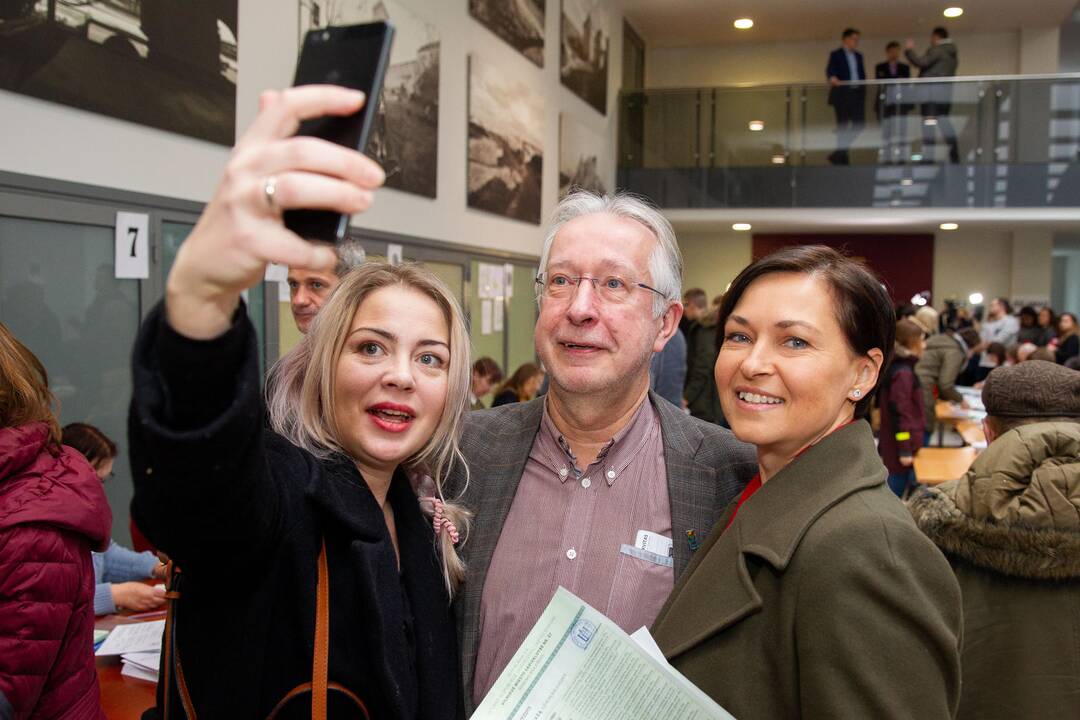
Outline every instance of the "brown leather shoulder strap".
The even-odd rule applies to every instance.
[[[316,618],[312,683],[312,720],[326,720],[327,706],[328,659],[329,645],[329,603],[328,570],[326,544],[324,536],[318,561],[318,577],[316,607]]]

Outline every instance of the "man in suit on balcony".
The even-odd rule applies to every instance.
[[[866,80],[866,76],[862,54],[856,51],[860,36],[859,30],[848,28],[842,33],[842,45],[831,53],[826,70],[826,75],[831,86],[828,103],[833,106],[837,121],[837,150],[830,154],[829,161],[833,164],[849,164],[849,150],[855,139],[861,131],[865,121],[865,85],[842,85],[842,83],[860,83]]]
[[[882,130],[882,141],[881,156],[883,161],[890,164],[901,162],[906,156],[906,130],[907,114],[912,110],[913,104],[903,102],[911,93],[910,85],[902,83],[888,83],[877,86],[878,99],[875,108]],[[886,60],[875,65],[875,80],[898,80],[911,78],[910,65],[900,62],[901,48],[899,41],[890,41],[886,47]]]

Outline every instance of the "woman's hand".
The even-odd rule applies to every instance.
[[[111,590],[114,605],[120,608],[141,612],[152,610],[161,606],[165,601],[165,587],[160,585],[152,586],[138,582],[112,583]]]
[[[370,206],[373,192],[386,178],[379,165],[357,152],[322,139],[293,136],[302,120],[330,115],[350,115],[363,106],[364,93],[334,86],[313,85],[266,92],[260,98],[260,113],[234,148],[219,186],[188,239],[182,245],[167,281],[166,308],[168,322],[178,333],[200,340],[218,336],[228,328],[241,291],[261,281],[267,261],[311,269],[331,268],[336,259],[332,249],[303,240],[284,227],[281,213],[287,209],[318,209],[353,214]]]

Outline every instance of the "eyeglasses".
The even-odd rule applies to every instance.
[[[663,297],[664,293],[646,284],[612,275],[601,278],[584,276],[572,276],[561,273],[541,273],[536,278],[535,282],[542,287],[544,296],[554,299],[564,299],[572,297],[581,281],[586,280],[592,283],[594,290],[603,301],[611,303],[622,303],[628,301],[638,287],[655,293]]]

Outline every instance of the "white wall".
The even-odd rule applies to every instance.
[[[378,194],[375,209],[353,221],[358,226],[529,254],[539,253],[542,228],[466,208],[467,55],[474,52],[525,79],[545,100],[544,161],[542,214],[547,217],[557,200],[559,113],[564,110],[609,140],[608,157],[615,159],[616,98],[621,77],[622,23],[617,0],[608,0],[610,25],[608,113],[605,118],[564,87],[559,80],[560,3],[547,2],[545,65],[541,70],[469,16],[465,1],[409,0],[409,6],[438,28],[440,36],[440,102],[437,198],[432,200],[387,189]],[[210,198],[229,154],[228,148],[0,90],[0,112],[6,132],[0,134],[0,170],[205,202]],[[255,116],[259,91],[291,84],[298,45],[298,10],[296,1],[239,0],[239,21],[237,129],[241,132]]]
[[[711,86],[738,83],[762,83],[775,84],[825,81],[825,68],[829,53],[839,45],[839,39],[830,41],[814,41],[790,43],[744,44],[722,46],[671,48],[649,48],[646,54],[646,88]],[[959,75],[1015,74],[1020,71],[1020,37],[1018,32],[1004,32],[965,35],[959,34],[955,38],[959,54]],[[903,43],[903,38],[876,38],[862,37],[859,48],[864,54],[867,72],[872,74],[874,65],[884,59],[884,47],[889,40],[896,39]],[[916,38],[919,51],[925,50],[928,38]]]
[[[724,292],[732,279],[751,261],[752,251],[752,238],[750,234],[733,232],[718,233],[683,232],[677,230],[679,245],[683,255],[684,267],[683,290],[696,287],[704,289],[709,299]]]

